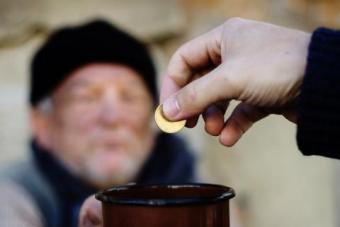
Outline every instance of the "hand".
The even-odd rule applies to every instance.
[[[282,114],[291,121],[296,122],[294,102],[298,95],[303,78],[310,39],[310,34],[300,31],[277,26],[270,24],[237,18],[232,18],[213,30],[181,46],[172,57],[168,66],[168,71],[161,90],[161,99],[165,116],[170,120],[187,119],[187,127],[194,127],[198,117],[201,113],[205,121],[205,129],[210,135],[220,136],[220,142],[227,146],[231,146],[257,121],[272,113]],[[224,117],[228,104],[230,100],[237,100],[241,102],[225,122]]]
[[[79,218],[79,227],[101,227],[103,226],[102,219],[102,210],[100,202],[96,200],[94,196],[91,196],[84,202],[81,208]]]

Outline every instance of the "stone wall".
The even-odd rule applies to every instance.
[[[58,26],[77,23],[96,17],[104,17],[115,23],[150,43],[155,56],[160,73],[159,81],[171,54],[179,45],[193,37],[204,32],[221,23],[228,17],[238,16],[267,21],[310,31],[320,25],[340,27],[340,2],[336,0],[218,0],[118,0],[114,1],[104,0],[93,1],[89,0],[80,1],[54,0],[1,0],[0,5],[0,135],[0,166],[27,155],[26,149],[29,136],[29,116],[26,104],[28,80],[28,68],[31,56],[36,48],[51,30]],[[182,135],[190,139],[199,157],[199,171],[203,181],[228,185],[235,188],[237,196],[232,202],[238,212],[238,216],[244,227],[285,227],[289,226],[332,227],[340,226],[336,213],[340,211],[337,198],[336,184],[338,184],[339,169],[337,161],[318,157],[303,157],[296,147],[295,138],[295,126],[278,116],[271,116],[255,125],[234,148],[226,148],[219,145],[218,140],[205,134],[201,122],[196,129],[185,129]]]

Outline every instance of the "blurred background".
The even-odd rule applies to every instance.
[[[28,118],[27,94],[29,67],[31,56],[47,35],[55,28],[63,25],[76,24],[100,17],[105,18],[134,34],[150,44],[159,70],[159,82],[171,54],[184,42],[224,22],[227,18],[235,16],[266,21],[312,32],[318,26],[340,28],[340,0],[99,0],[95,1],[87,0],[78,1],[60,0],[0,0],[0,165],[25,157],[30,129]],[[202,181],[227,185],[233,187],[238,195],[232,202],[239,210],[233,217],[240,219],[243,227],[285,227],[289,226],[330,227],[340,226],[340,192],[336,189],[340,188],[340,161],[318,157],[303,157],[297,148],[295,140],[296,127],[281,117],[271,116],[256,124],[234,148],[226,148],[218,143],[218,139],[205,134],[201,123],[194,129],[183,129],[182,136],[187,137],[199,158],[199,171]]]

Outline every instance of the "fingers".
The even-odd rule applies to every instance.
[[[187,118],[186,124],[185,126],[189,128],[191,128],[195,127],[198,121],[199,117],[199,115],[195,116],[194,116],[188,119]]]
[[[169,97],[171,95],[177,92],[180,88],[180,86],[176,84],[176,83],[171,77],[167,76],[165,76],[163,80],[161,89],[160,98],[160,103],[163,103],[165,99]]]
[[[221,27],[218,27],[213,30],[194,39],[181,46],[174,54],[171,58],[167,70],[167,75],[164,80],[160,95],[162,101],[177,91],[181,87],[187,84],[195,73],[199,71],[204,70],[213,66],[215,67],[220,64],[221,59],[220,48],[222,30]]]
[[[163,110],[165,117],[169,119],[174,121],[188,118],[197,115],[201,114],[206,108],[212,104],[222,100],[230,100],[234,98],[237,94],[237,92],[228,81],[228,75],[227,77],[228,70],[223,69],[219,66],[204,76],[200,78],[193,81],[181,89],[164,101],[163,106]]]
[[[262,109],[244,103],[240,103],[234,110],[229,118],[226,123],[220,135],[220,143],[226,146],[230,146],[234,145],[249,128],[257,121],[258,121],[270,114]]]
[[[211,135],[216,136],[220,135],[221,132],[224,126],[224,115],[229,103],[227,102],[221,102],[216,104],[209,107],[208,108],[203,114],[203,118],[205,122],[205,131]]]
[[[285,111],[284,110],[283,115],[285,118],[293,123],[297,123],[298,120],[297,113],[296,109],[290,109]]]
[[[92,196],[87,199],[86,199],[81,208],[80,214],[79,217],[79,227],[101,227],[103,223],[102,222],[102,210],[100,202],[96,200],[94,196]]]
[[[162,104],[165,99],[167,94],[171,94],[176,92],[179,88],[175,83],[170,77],[165,77],[163,84],[164,88],[161,89],[165,92],[162,95],[161,93],[160,102]],[[187,119],[186,126],[186,127],[191,128],[195,127],[197,123],[199,116],[200,115],[198,115]],[[167,86],[164,86],[165,85]]]

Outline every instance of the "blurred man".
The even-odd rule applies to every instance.
[[[193,158],[183,142],[174,136],[156,133],[153,126],[153,111],[157,98],[155,71],[151,58],[145,46],[131,36],[103,21],[96,21],[81,26],[64,28],[53,33],[47,41],[34,56],[31,69],[30,103],[33,138],[31,145],[31,159],[10,167],[4,172],[0,186],[0,197],[3,205],[0,209],[1,226],[23,226],[28,227],[49,226],[76,226],[80,207],[85,198],[99,190],[110,186],[132,182],[143,183],[171,183],[190,182],[194,180],[194,167]]]

